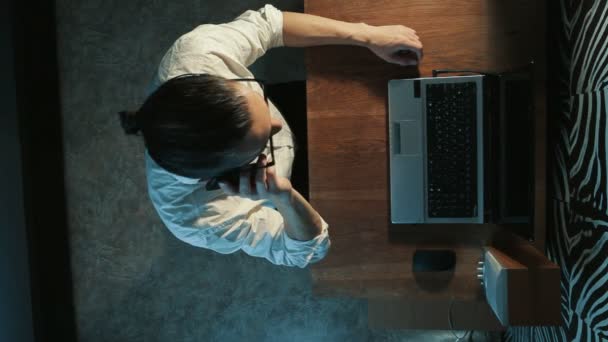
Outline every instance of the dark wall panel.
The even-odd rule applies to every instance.
[[[0,73],[4,76],[0,77],[0,154],[2,160],[0,164],[0,302],[0,341],[16,341],[29,342],[34,340],[31,306],[28,254],[25,225],[21,171],[20,145],[19,141],[14,74],[12,23],[10,3],[4,1],[0,3]]]

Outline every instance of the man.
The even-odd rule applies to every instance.
[[[241,250],[252,256],[265,258],[276,265],[305,267],[322,259],[329,250],[328,224],[292,186],[289,179],[294,156],[294,142],[290,127],[273,104],[267,101],[262,84],[255,80],[247,67],[271,48],[283,46],[300,47],[333,44],[363,45],[388,62],[415,66],[422,56],[422,46],[415,31],[404,26],[370,26],[363,23],[348,23],[300,13],[282,12],[269,4],[257,11],[247,11],[230,23],[218,25],[201,25],[179,38],[167,52],[162,60],[153,85],[154,90],[136,113],[121,112],[122,124],[128,134],[142,131],[146,147],[145,156],[149,195],[159,215],[170,231],[179,239],[189,244],[226,254]]]

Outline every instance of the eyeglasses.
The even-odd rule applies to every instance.
[[[270,167],[275,165],[274,147],[273,140],[271,135],[268,143],[263,150],[269,148],[270,152],[270,157],[264,166],[259,166],[257,163],[259,155],[247,163],[243,166],[227,170],[218,175],[208,180],[205,188],[209,191],[214,190],[218,190],[220,181],[232,184],[238,184],[239,177],[242,172],[251,173],[256,170]],[[264,99],[268,107],[268,99],[264,83],[262,80],[253,78],[238,78],[236,79],[230,79],[230,81],[249,82],[257,82],[261,88],[263,92]],[[202,178],[199,182],[203,182]]]

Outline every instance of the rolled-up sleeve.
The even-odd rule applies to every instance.
[[[241,250],[250,256],[266,258],[272,264],[304,268],[309,264],[318,262],[326,256],[331,245],[328,232],[328,224],[322,219],[323,227],[321,233],[311,240],[305,241],[294,240],[287,235],[284,229],[284,218],[266,201],[255,201],[238,196],[229,196],[220,191],[205,191],[203,187],[197,184],[184,184],[167,173],[163,175],[161,169],[154,168],[152,159],[148,159],[148,191],[155,208],[163,222],[176,238],[191,245],[208,249],[224,254],[229,254]]]
[[[210,54],[220,58],[227,64],[238,64],[248,67],[271,48],[283,46],[283,15],[281,11],[271,5],[266,5],[257,11],[248,10],[232,21],[224,24],[203,24],[180,37],[171,49],[183,55],[190,55],[193,60],[201,55]]]
[[[284,229],[284,219],[276,210],[258,203],[249,209],[248,199],[242,198],[232,198],[233,202],[244,202],[240,206],[234,203],[236,210],[229,219],[217,223],[218,217],[202,215],[194,221],[193,229],[205,230],[205,241],[196,238],[192,239],[188,236],[182,235],[180,239],[191,244],[210,249],[223,254],[228,254],[241,250],[251,256],[264,258],[276,265],[293,266],[303,268],[324,258],[330,247],[327,222],[323,221],[323,228],[321,234],[308,241],[300,241],[292,239],[287,235]],[[247,213],[243,212],[244,207],[248,207]]]

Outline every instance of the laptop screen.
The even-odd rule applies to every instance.
[[[532,95],[531,81],[527,79],[513,79],[506,77],[501,80],[502,95],[501,108],[502,125],[500,130],[501,134],[499,172],[500,193],[499,214],[503,222],[518,223],[527,223],[532,222],[534,197],[534,113],[532,107]]]

